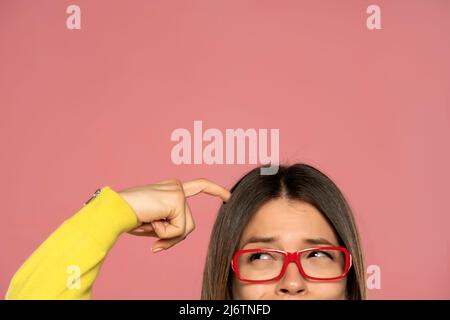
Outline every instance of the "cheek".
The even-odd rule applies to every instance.
[[[245,283],[237,281],[234,281],[234,285],[233,290],[235,300],[257,300],[264,299],[264,297],[271,295],[276,290],[274,284],[267,283],[263,284]]]
[[[308,291],[308,295],[313,299],[319,299],[340,300],[345,300],[346,281],[337,281],[335,282],[331,281],[329,282],[311,282],[307,284]]]

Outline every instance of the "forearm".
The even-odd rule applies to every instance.
[[[13,276],[5,298],[10,299],[90,299],[92,295],[92,287],[107,254],[121,234],[134,228],[138,223],[137,218],[133,210],[121,196],[106,185],[100,194],[67,220],[44,241],[33,253]]]

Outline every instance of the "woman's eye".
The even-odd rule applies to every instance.
[[[270,254],[266,253],[254,253],[250,256],[249,260],[251,261],[258,260],[267,260],[272,258]]]
[[[333,259],[333,258],[329,253],[322,251],[315,251],[311,252],[308,256],[308,258],[311,257],[328,258]]]

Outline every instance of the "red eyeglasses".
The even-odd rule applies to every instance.
[[[240,250],[235,253],[231,263],[231,267],[239,280],[249,282],[258,283],[278,280],[283,276],[286,270],[288,263],[294,262],[297,266],[301,275],[305,278],[316,280],[336,280],[344,278],[348,273],[352,265],[352,259],[350,254],[346,248],[334,246],[324,246],[300,250],[295,252],[287,252],[282,250],[272,249],[252,249]]]

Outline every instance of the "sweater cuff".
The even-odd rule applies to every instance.
[[[108,186],[104,186],[99,194],[78,211],[75,215],[68,219],[68,223],[77,228],[82,230],[97,241],[103,249],[108,250],[112,247],[119,236],[123,233],[131,230],[138,226],[138,220],[134,211],[126,201],[116,192]]]

